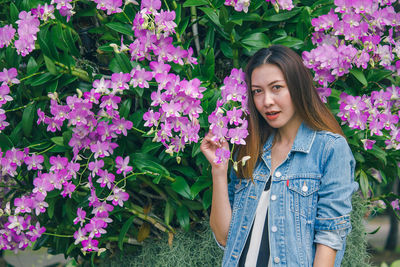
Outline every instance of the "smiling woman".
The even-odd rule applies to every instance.
[[[229,184],[227,179],[228,163],[215,163],[215,150],[220,147],[228,148],[227,142],[215,141],[211,132],[203,139],[201,150],[212,165],[213,183],[213,195],[210,222],[211,227],[219,244],[225,247],[223,266],[269,266],[273,263],[277,266],[340,266],[344,252],[346,236],[350,230],[351,195],[358,187],[354,180],[354,171],[355,161],[341,129],[333,116],[320,99],[315,88],[310,74],[297,54],[289,48],[282,46],[273,46],[259,50],[250,60],[246,70],[249,116],[249,135],[246,139],[246,145],[239,148],[236,152],[237,158],[252,156],[247,165],[238,167],[237,172],[231,171]]]

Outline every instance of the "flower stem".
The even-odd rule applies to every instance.
[[[74,236],[72,235],[63,235],[51,233],[44,232],[43,234],[44,234],[52,236],[61,237],[66,238],[70,238]]]
[[[56,146],[56,144],[55,144],[51,146],[43,151],[42,151],[36,154],[39,154],[37,155],[43,154],[50,150]]]

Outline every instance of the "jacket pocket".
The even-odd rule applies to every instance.
[[[317,205],[318,195],[317,193],[319,189],[320,183],[320,175],[312,175],[312,178],[298,178],[290,179],[288,187],[289,188],[290,206],[291,211],[298,214],[308,220],[312,219]]]

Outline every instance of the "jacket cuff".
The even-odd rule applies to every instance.
[[[314,243],[317,243],[325,245],[329,247],[338,251],[344,249],[345,239],[346,241],[346,236],[350,230],[349,228],[345,229],[342,229],[330,231],[316,231],[314,239]]]
[[[332,218],[318,218],[317,216],[315,223],[315,230],[318,231],[331,231],[343,229],[349,229],[351,228],[350,215],[343,215],[343,216]]]
[[[225,250],[225,247],[220,244],[217,240],[213,231],[211,231],[214,239],[220,249],[221,248],[223,250]]]

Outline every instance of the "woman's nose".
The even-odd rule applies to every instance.
[[[273,99],[273,95],[271,93],[267,92],[265,92],[264,95],[264,104],[265,106],[269,106],[273,104],[274,100]]]

